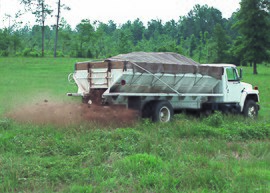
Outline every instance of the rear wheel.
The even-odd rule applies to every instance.
[[[255,119],[258,115],[258,108],[256,102],[252,100],[248,100],[245,104],[243,112],[244,116],[250,118]]]
[[[143,108],[142,113],[142,118],[151,118],[153,113],[154,101],[150,101],[152,102],[148,102]]]
[[[152,117],[152,120],[155,122],[168,122],[172,119],[173,115],[173,109],[171,105],[168,101],[157,101],[154,106]]]

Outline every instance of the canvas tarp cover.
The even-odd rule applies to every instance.
[[[126,63],[126,68],[130,68],[137,72],[146,73],[144,72],[158,73],[181,74],[185,74],[187,73],[207,75],[215,77],[217,79],[221,79],[222,74],[224,69],[220,67],[208,66],[202,66],[198,63],[189,58],[176,53],[164,52],[133,52],[126,54],[122,54],[109,58],[104,61],[109,62],[114,62],[121,61]]]

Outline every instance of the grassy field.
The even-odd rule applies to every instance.
[[[269,79],[270,75],[270,68],[262,65],[258,68],[259,75],[253,76],[251,68],[244,67],[244,81],[257,85],[260,91],[261,107],[258,120],[254,121],[246,120],[242,116],[215,114],[208,117],[202,117],[198,118],[182,114],[176,115],[173,121],[168,124],[154,124],[146,120],[142,120],[135,124],[124,127],[114,125],[102,126],[96,123],[84,123],[66,126],[44,125],[29,123],[22,124],[7,118],[5,113],[37,100],[52,99],[58,101],[77,102],[81,100],[65,97],[66,92],[76,91],[75,87],[67,82],[67,75],[73,71],[73,65],[78,59],[66,58],[55,59],[51,58],[0,58],[0,169],[0,192],[122,192],[253,192],[270,192],[270,103],[268,102],[270,93]]]

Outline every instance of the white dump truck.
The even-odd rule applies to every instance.
[[[69,80],[75,82],[78,87],[78,93],[67,93],[68,96],[81,96],[84,102],[90,103],[100,103],[108,105],[123,104],[128,108],[138,110],[142,118],[150,118],[154,121],[166,122],[170,121],[173,116],[175,110],[193,110],[203,112],[209,112],[219,110],[224,112],[241,113],[249,118],[253,118],[257,117],[259,108],[259,93],[258,88],[246,83],[240,81],[242,75],[242,71],[238,74],[236,66],[231,64],[199,64],[194,61],[179,54],[174,53],[154,52],[131,52],[133,53],[123,54],[112,57],[100,62],[79,62],[75,64],[75,72],[69,75]]]

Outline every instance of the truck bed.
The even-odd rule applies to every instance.
[[[216,89],[214,88],[220,83],[223,70],[217,66],[209,66],[201,65],[190,59],[178,54],[172,53],[156,53],[134,52],[109,58],[101,62],[81,62],[75,64],[75,71],[72,76],[78,87],[78,95],[84,96],[91,95],[91,92],[96,89],[104,89],[104,97],[109,96],[122,95],[129,96],[150,94],[155,95],[161,93],[169,95],[177,95],[181,96],[186,95],[220,95]]]

